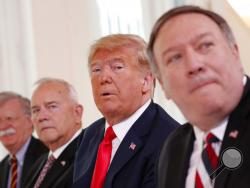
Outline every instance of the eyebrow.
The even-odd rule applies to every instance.
[[[122,56],[118,56],[116,57],[115,57],[105,60],[102,61],[102,60],[93,61],[90,65],[90,67],[94,66],[98,64],[109,63],[113,63],[113,61],[118,61],[123,62],[123,57]]]
[[[45,104],[46,106],[52,104],[60,104],[56,101],[48,101],[50,102],[45,102]],[[38,108],[39,108],[39,105],[35,105],[31,106],[31,109]]]
[[[202,33],[197,36],[196,36],[189,41],[187,42],[190,43],[195,43],[195,41],[199,40],[207,36],[213,36],[213,33],[209,32],[204,32],[206,33]],[[164,56],[168,53],[175,50],[177,47],[178,49],[178,45],[179,46],[182,44],[178,44],[174,46],[173,46],[169,48],[168,48],[162,52],[163,57]]]

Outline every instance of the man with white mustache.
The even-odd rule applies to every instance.
[[[0,163],[0,188],[20,188],[24,187],[23,183],[26,178],[27,173],[35,161],[43,154],[48,151],[44,144],[32,136],[33,128],[32,121],[31,123],[30,103],[29,99],[25,98],[18,94],[13,92],[0,92],[0,141],[8,151],[9,155],[4,158]],[[14,157],[17,160],[16,171],[11,169],[13,169],[13,165],[11,162]],[[17,172],[16,178],[13,178]]]

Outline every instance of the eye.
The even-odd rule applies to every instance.
[[[101,67],[99,66],[95,66],[91,67],[91,72],[93,73],[97,73],[101,71]]]
[[[214,44],[211,42],[203,42],[198,46],[198,50],[202,52],[203,53],[208,52],[208,51]]]
[[[182,56],[180,53],[176,53],[178,54],[175,54],[171,56],[167,59],[167,64],[176,63],[177,63],[181,60]]]
[[[48,108],[52,110],[57,108],[58,106],[55,104],[50,104],[49,103]]]
[[[33,108],[31,112],[32,112],[33,115],[37,114],[40,110],[39,108]]]
[[[116,70],[116,71],[124,68],[123,64],[119,63],[115,64],[112,66],[113,71],[114,70]]]

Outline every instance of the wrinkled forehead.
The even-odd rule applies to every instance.
[[[162,29],[166,27],[168,27],[170,30],[173,26],[177,26],[183,33],[184,36],[185,34],[185,30],[181,30],[180,26],[185,27],[190,27],[194,30],[196,30],[200,28],[201,27],[206,26],[210,28],[216,28],[216,30],[220,30],[220,29],[217,23],[212,19],[206,15],[200,13],[196,13],[190,12],[192,13],[184,13],[176,15],[172,17],[164,23],[160,29],[159,30],[158,34],[161,33]]]
[[[117,47],[112,49],[107,49],[101,48],[103,49],[98,49],[93,56],[93,57],[90,63],[92,65],[98,63],[106,63],[114,61],[122,61],[130,57],[135,57],[136,54],[135,53],[134,49],[127,48],[123,47]]]
[[[5,109],[8,108],[13,109],[17,111],[18,110],[23,111],[22,108],[22,107],[21,103],[18,98],[9,98],[9,99],[4,101],[1,103],[0,104],[0,109],[5,108]]]
[[[63,84],[59,83],[54,83],[53,82],[44,84],[38,86],[33,93],[32,98],[32,103],[34,103],[36,101],[48,100],[53,99],[58,99],[58,100],[63,98],[65,101],[68,97],[69,99],[69,91]]]
[[[164,46],[170,45],[171,43],[180,42],[194,38],[207,33],[207,34],[211,34],[215,36],[221,37],[221,36],[225,37],[219,27],[212,19],[205,15],[198,13],[186,13],[184,14],[176,15],[170,19],[165,23],[162,26],[158,33],[158,35],[155,41],[155,46],[159,43],[163,43],[162,41],[164,40]]]

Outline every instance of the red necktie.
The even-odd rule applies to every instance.
[[[218,157],[212,146],[212,143],[220,142],[218,141],[220,140],[211,133],[209,133],[206,138],[205,143],[205,147],[202,152],[202,161],[204,165],[206,173],[207,173],[208,177],[207,179],[211,180],[210,179],[210,175],[215,171],[218,164]],[[204,181],[205,183],[204,177],[201,177],[199,171],[199,170],[196,171],[195,180],[195,188],[202,188],[206,187]],[[211,183],[212,181],[208,182]]]
[[[18,164],[16,156],[14,155],[11,159],[11,180],[10,187],[12,188],[16,188],[17,184],[17,174],[18,176],[17,172]]]
[[[116,136],[111,126],[107,128],[107,130],[103,139],[99,146],[96,162],[94,172],[91,183],[91,188],[102,188],[106,177],[107,172],[109,167],[112,150],[112,141]]]

